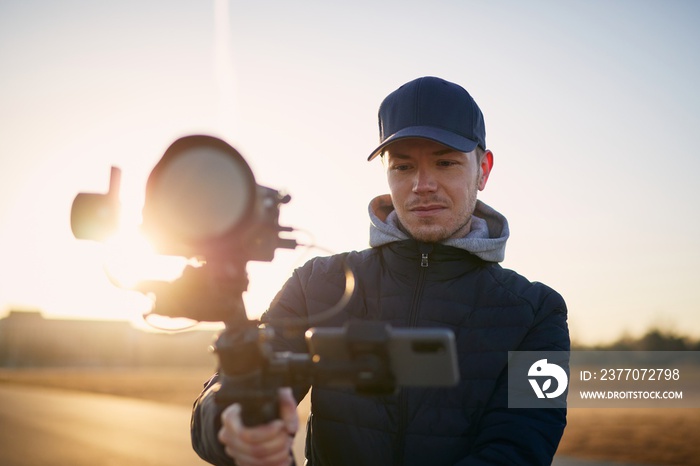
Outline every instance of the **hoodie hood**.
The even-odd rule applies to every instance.
[[[472,216],[471,231],[464,237],[445,240],[442,244],[465,250],[488,262],[500,262],[504,260],[506,243],[509,236],[509,229],[507,219],[497,211],[478,199]],[[375,198],[369,203],[370,229],[370,246],[375,247],[381,246],[392,242],[405,240],[410,238],[400,227],[397,215],[392,204],[390,195],[386,194]]]

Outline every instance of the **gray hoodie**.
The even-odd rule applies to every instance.
[[[507,219],[501,214],[478,199],[472,217],[471,230],[465,237],[445,240],[442,244],[466,250],[484,260],[491,262],[500,262],[504,260],[506,242],[509,236],[509,229]],[[390,195],[386,194],[375,198],[369,203],[370,229],[370,246],[375,247],[401,240],[409,239],[408,235],[400,228],[398,218],[391,201]]]

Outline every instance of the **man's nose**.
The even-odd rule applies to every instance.
[[[413,192],[418,194],[428,192],[434,192],[437,188],[437,182],[435,177],[431,170],[424,168],[419,168],[416,172],[413,185]]]

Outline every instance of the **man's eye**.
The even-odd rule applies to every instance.
[[[392,166],[393,170],[400,171],[405,171],[409,169],[410,167],[410,165],[404,164],[397,164],[397,165]]]
[[[438,166],[445,167],[452,166],[457,164],[457,162],[450,160],[439,160],[437,164]]]

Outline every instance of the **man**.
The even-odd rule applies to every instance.
[[[435,465],[550,464],[566,425],[565,409],[507,409],[507,373],[508,351],[569,351],[565,303],[556,291],[500,267],[509,233],[506,218],[477,199],[477,191],[485,189],[493,164],[493,153],[486,148],[484,122],[481,110],[464,88],[435,77],[423,77],[407,83],[389,95],[379,108],[380,144],[368,158],[383,157],[391,195],[378,196],[370,203],[370,249],[311,260],[293,273],[263,318],[268,322],[291,317],[309,319],[335,304],[344,288],[343,263],[347,263],[355,274],[356,292],[345,311],[323,325],[338,326],[351,319],[380,320],[397,327],[439,327],[452,329],[456,337],[461,379],[457,388],[402,388],[396,396],[364,397],[349,391],[313,387],[312,408],[307,428],[306,456],[309,465]],[[289,389],[280,392],[281,419],[257,428],[242,427],[238,405],[229,406],[221,416],[219,432],[213,432],[211,393],[206,390],[197,402],[193,416],[193,444],[200,456],[216,464],[260,465],[291,464],[290,437],[296,429],[295,401]],[[306,349],[303,339],[277,339],[275,349],[302,353]],[[295,392],[298,401],[309,387]]]

